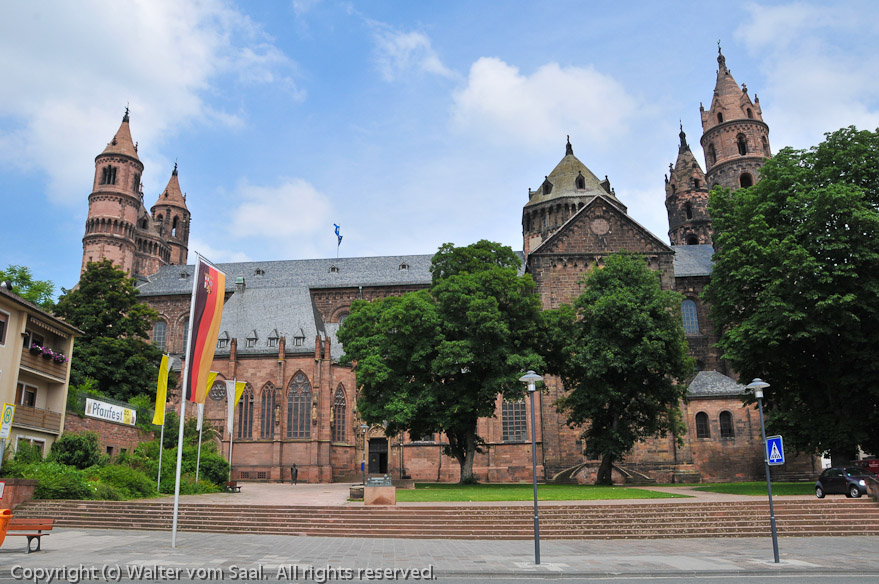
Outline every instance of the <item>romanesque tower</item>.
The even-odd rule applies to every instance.
[[[686,136],[681,126],[679,151],[675,165],[670,165],[669,174],[665,179],[666,202],[669,224],[669,238],[672,245],[696,245],[713,243],[711,221],[708,211],[708,197],[709,191],[706,177],[687,143]]]
[[[701,140],[706,159],[706,175],[709,189],[717,185],[732,189],[751,186],[758,180],[758,170],[771,155],[768,136],[769,128],[763,121],[759,100],[755,94],[752,102],[745,84],[739,87],[726,65],[725,58],[718,46],[718,67],[716,84],[709,111],[700,105],[703,134]]]
[[[170,254],[167,263],[178,265],[185,265],[187,261],[190,220],[190,214],[186,205],[186,197],[182,192],[179,184],[177,164],[175,163],[174,169],[167,185],[160,195],[151,210],[152,217],[159,233],[170,246]]]
[[[602,182],[575,156],[568,136],[565,155],[536,191],[529,189],[529,200],[524,207],[522,223],[524,243],[524,252],[526,257],[579,210],[597,196],[602,196],[625,213],[627,209],[616,197],[606,176]]]
[[[129,125],[129,115],[127,107],[121,126],[103,152],[95,158],[95,174],[92,192],[89,196],[89,210],[83,242],[82,272],[88,262],[109,259],[127,273],[134,273],[136,251],[135,236],[142,202],[141,177],[144,167],[138,157],[137,146],[132,140]]]
[[[185,264],[187,260],[190,217],[178,180],[176,163],[169,183],[160,195],[150,214],[144,206],[141,179],[144,168],[138,157],[137,146],[132,140],[129,125],[129,114],[127,108],[121,127],[102,153],[97,156],[93,190],[89,198],[89,210],[83,242],[82,272],[88,263],[108,259],[132,277],[149,277],[166,264]]]

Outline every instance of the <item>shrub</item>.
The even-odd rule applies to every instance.
[[[98,469],[92,474],[103,484],[108,485],[119,491],[123,498],[140,498],[154,495],[156,491],[155,480],[150,478],[142,471],[118,464],[113,464]]]
[[[92,497],[93,490],[88,483],[84,472],[73,467],[55,462],[44,462],[28,465],[23,473],[23,478],[35,479],[39,481],[34,494],[36,499],[88,499]]]
[[[25,465],[36,462],[41,462],[43,459],[43,451],[41,446],[27,442],[20,442],[13,458],[14,461]]]
[[[199,467],[200,471],[199,476],[200,480],[208,480],[217,485],[224,484],[229,477],[229,464],[222,456],[216,453],[205,453],[203,449]]]
[[[66,465],[71,465],[81,470],[97,464],[102,460],[101,453],[98,447],[98,435],[93,432],[86,432],[81,434],[64,434],[53,443],[50,451],[49,460]]]
[[[101,482],[100,482],[90,484],[92,491],[91,498],[98,500],[107,500],[116,501],[123,500],[126,498],[122,492],[113,485]]]

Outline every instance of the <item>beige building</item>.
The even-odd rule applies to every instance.
[[[74,338],[82,332],[16,294],[3,282],[0,286],[0,402],[14,404],[16,408],[10,434],[6,444],[14,449],[24,440],[40,446],[45,454],[63,430]]]

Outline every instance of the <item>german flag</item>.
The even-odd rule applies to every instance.
[[[212,265],[197,256],[190,317],[189,338],[186,355],[188,368],[185,381],[187,400],[197,403],[204,403],[207,393],[207,383],[216,346],[221,319],[225,293],[225,274]]]

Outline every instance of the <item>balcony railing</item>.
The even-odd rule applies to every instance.
[[[60,433],[62,414],[58,412],[37,408],[20,405],[16,406],[13,421],[13,426],[32,428],[56,434]]]
[[[67,363],[57,363],[52,359],[46,359],[39,355],[35,355],[26,350],[22,352],[21,361],[21,365],[31,370],[41,373],[59,381],[65,381],[67,373]]]

